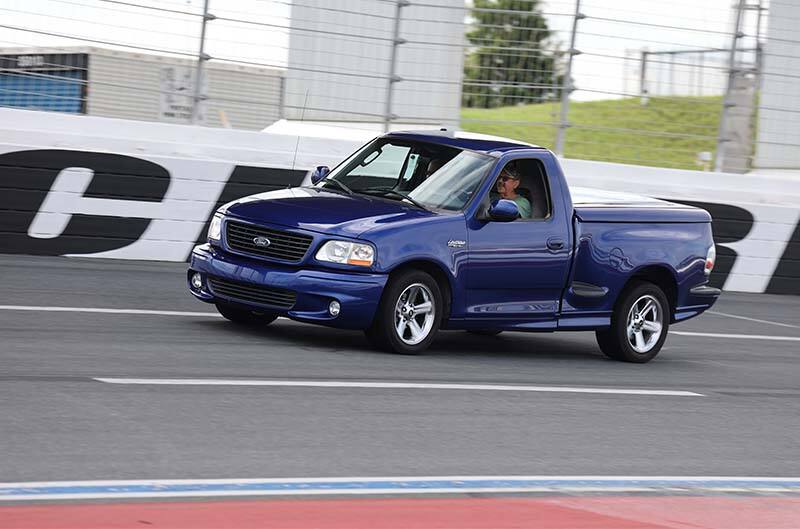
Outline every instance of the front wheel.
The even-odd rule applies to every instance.
[[[368,339],[374,346],[401,354],[419,354],[429,347],[441,323],[443,303],[440,289],[434,279],[427,273],[417,270],[408,270],[394,277],[386,288],[372,326],[364,332]]]
[[[666,339],[670,320],[669,304],[663,291],[656,285],[648,282],[639,281],[626,288],[612,315],[610,329],[596,332],[597,342],[605,355],[616,360],[638,363],[647,363],[658,354]]]
[[[225,318],[237,324],[253,326],[260,325],[267,325],[277,319],[277,315],[244,309],[221,303],[217,303],[216,307],[219,313]]]

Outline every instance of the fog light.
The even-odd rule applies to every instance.
[[[339,302],[334,300],[330,302],[329,307],[329,312],[331,316],[335,317],[339,315],[340,311],[340,304]]]
[[[202,276],[201,274],[196,272],[192,275],[191,282],[193,287],[198,290],[202,290],[203,284]]]

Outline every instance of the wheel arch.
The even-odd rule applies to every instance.
[[[644,281],[652,283],[659,287],[664,293],[669,304],[670,321],[674,323],[674,316],[677,305],[678,295],[678,286],[675,271],[669,267],[664,265],[648,265],[638,269],[630,276],[621,290],[615,305],[622,299],[622,294],[634,283],[638,281]]]
[[[452,280],[448,272],[438,263],[432,260],[424,259],[415,259],[398,264],[390,270],[389,277],[391,279],[404,271],[412,269],[424,271],[433,277],[442,290],[442,296],[444,303],[444,307],[442,315],[442,322],[445,322],[449,318],[452,306],[452,301],[453,289]]]

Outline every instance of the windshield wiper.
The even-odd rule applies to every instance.
[[[352,195],[355,193],[350,188],[343,183],[335,179],[327,179],[324,181],[328,182],[332,182],[338,185],[339,187],[350,195]]]
[[[412,198],[408,194],[389,188],[375,188],[371,189],[362,189],[357,191],[367,194],[379,194],[384,195],[391,194],[402,198],[408,201],[417,207],[426,211],[431,211],[430,209],[421,203]]]

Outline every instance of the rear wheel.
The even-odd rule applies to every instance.
[[[427,273],[417,270],[407,270],[395,276],[385,289],[373,325],[364,332],[371,344],[379,348],[402,354],[418,354],[427,349],[433,340],[441,322],[443,302],[440,290],[435,280]]]
[[[250,310],[220,303],[215,305],[219,313],[228,320],[238,324],[254,326],[259,325],[267,325],[277,319],[277,315],[263,312]]]
[[[597,342],[604,354],[612,359],[637,363],[647,363],[658,354],[666,339],[670,320],[670,306],[664,293],[657,285],[642,281],[636,281],[625,290],[612,315],[610,329],[596,332]]]

